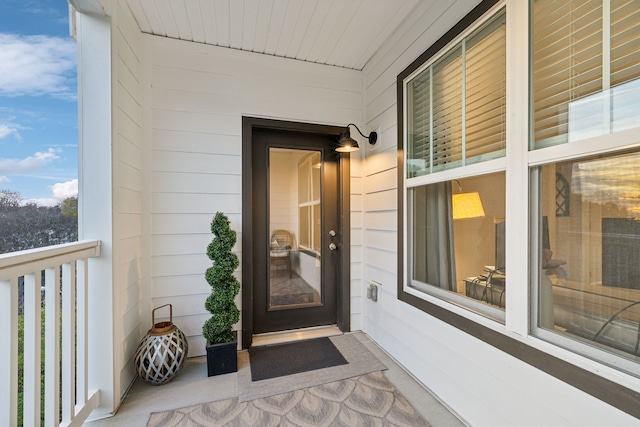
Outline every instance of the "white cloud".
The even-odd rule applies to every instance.
[[[51,187],[53,193],[53,197],[61,201],[71,197],[77,197],[78,193],[78,180],[74,179],[63,183],[57,183],[52,186]]]
[[[34,95],[50,95],[58,98],[69,99],[75,99],[76,93],[74,80],[76,68],[76,46],[74,41],[69,38],[35,35],[26,36],[13,34],[0,33],[0,95],[11,96]]]
[[[0,182],[10,182],[10,179],[8,177],[4,176],[0,176]]]
[[[59,205],[61,202],[70,197],[78,197],[78,179],[73,179],[73,180],[61,183],[57,183],[51,186],[52,193],[52,197],[42,198],[24,199],[20,202],[24,205],[31,204],[35,204],[39,206],[48,206],[50,207]]]
[[[60,158],[56,154],[54,148],[49,148],[49,150],[45,152],[37,152],[32,156],[27,157],[23,159],[14,159],[0,158],[0,173],[6,174],[31,172],[40,170],[54,160]]]
[[[0,123],[0,139],[3,139],[13,134],[16,139],[20,140],[22,139],[17,126],[9,124],[4,123]]]
[[[60,202],[60,200],[53,198],[39,198],[37,199],[24,199],[20,201],[21,205],[27,205],[34,204],[40,206],[45,206],[50,207],[57,206]]]

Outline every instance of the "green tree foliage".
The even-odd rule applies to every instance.
[[[0,253],[5,253],[77,241],[78,237],[78,227],[77,216],[64,216],[60,206],[53,207],[39,206],[35,204],[21,204],[20,193],[6,190],[0,190]]]
[[[205,278],[213,290],[205,302],[205,307],[212,315],[204,324],[202,329],[203,335],[208,343],[215,344],[233,341],[233,325],[239,321],[240,314],[235,302],[235,298],[240,289],[240,284],[233,274],[239,263],[238,257],[231,251],[236,242],[237,235],[235,231],[231,229],[229,220],[222,212],[217,212],[212,221],[211,228],[214,238],[207,248],[207,254],[213,262],[213,266],[206,270]]]
[[[60,210],[63,216],[70,218],[78,218],[78,200],[75,196],[64,200],[60,205]]]

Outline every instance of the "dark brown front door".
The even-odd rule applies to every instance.
[[[253,334],[332,324],[337,324],[337,297],[341,231],[339,220],[339,155],[335,152],[336,136],[306,132],[256,128],[253,132],[252,152],[253,190],[252,212],[253,232]]]

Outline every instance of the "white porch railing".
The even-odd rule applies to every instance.
[[[0,380],[0,426],[15,426],[18,420],[19,318],[19,280],[24,277],[24,294],[22,313],[24,319],[23,350],[23,398],[22,413],[24,426],[39,426],[43,409],[45,426],[80,426],[99,402],[98,390],[89,390],[88,365],[88,314],[87,310],[88,278],[88,258],[100,256],[100,241],[91,240],[17,252],[0,255],[0,363],[3,373]],[[41,298],[44,290],[44,374],[41,373],[41,348],[43,337],[41,326],[42,307]],[[41,390],[41,375],[44,375],[44,390]],[[44,408],[41,408],[41,391],[44,395]]]

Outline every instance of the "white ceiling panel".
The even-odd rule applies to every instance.
[[[438,0],[126,0],[142,32],[150,34],[225,47],[360,70],[388,37],[401,25],[419,3],[434,2]]]

